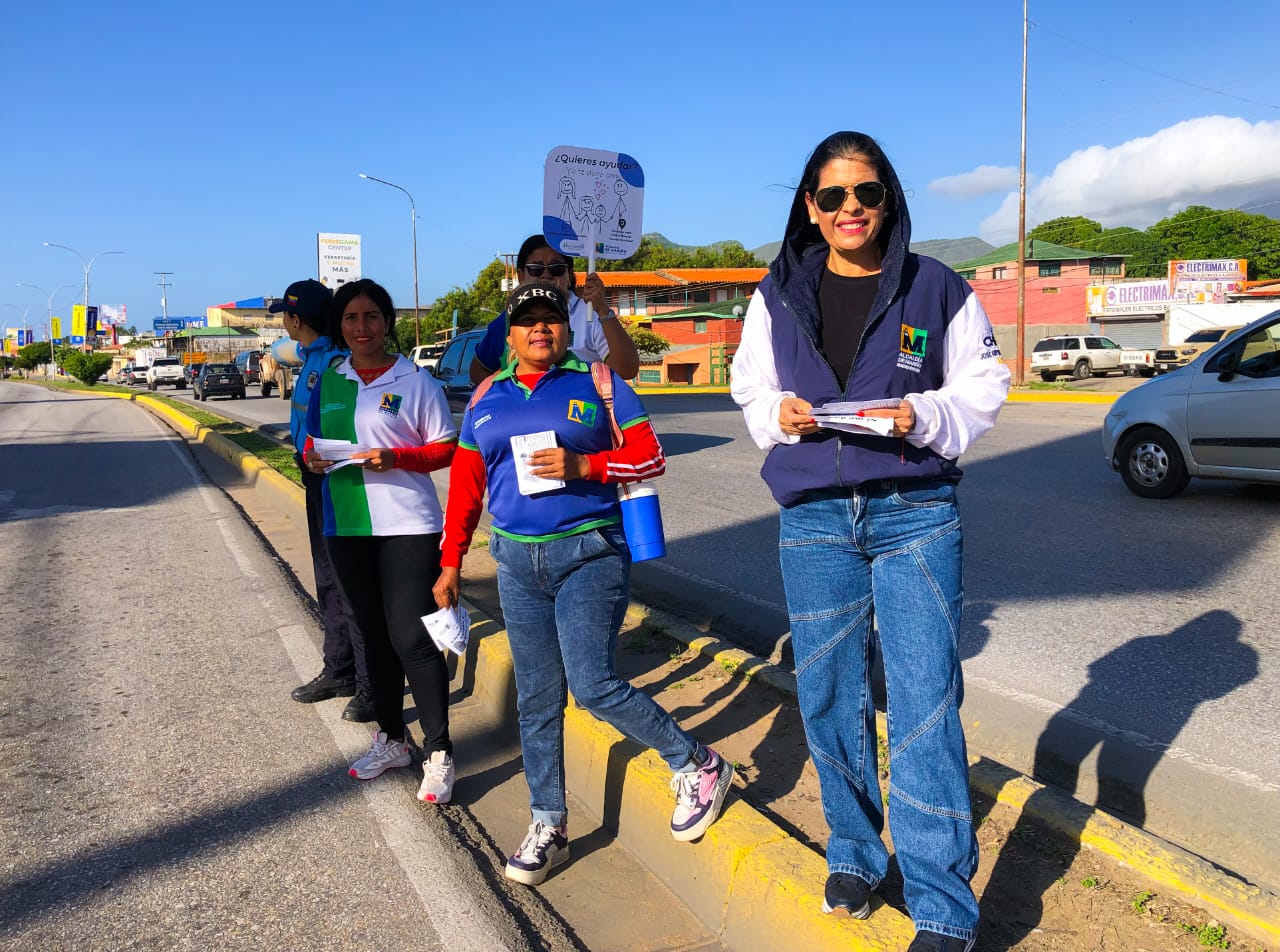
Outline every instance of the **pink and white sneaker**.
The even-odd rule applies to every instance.
[[[675,773],[670,785],[676,792],[676,803],[671,822],[671,832],[676,841],[691,841],[701,837],[719,815],[732,780],[733,768],[711,748],[705,748],[708,758],[705,764],[693,770]]]

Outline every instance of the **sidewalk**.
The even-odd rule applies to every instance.
[[[903,949],[911,938],[898,883],[888,882],[867,923],[836,922],[818,915],[825,868],[818,849],[825,838],[814,772],[805,755],[791,675],[656,611],[634,605],[620,640],[619,667],[701,738],[719,748],[739,771],[736,793],[723,817],[698,845],[676,844],[664,835],[671,802],[666,767],[650,754],[640,755],[612,731],[572,707],[568,713],[568,769],[571,790],[603,827],[590,840],[616,839],[683,899],[704,927],[700,947],[744,949]],[[1205,862],[986,760],[975,760],[973,778],[983,860],[977,881],[985,921],[977,949],[1171,948],[1196,939],[1190,933],[1226,923],[1235,948],[1258,948],[1240,933],[1280,945],[1280,900],[1221,873]],[[509,656],[500,627],[483,616],[499,617],[491,561],[479,546],[468,559],[466,595],[476,608],[472,647],[457,670],[454,712],[459,734],[461,803],[471,776],[500,771],[517,792],[487,820],[475,806],[479,821],[502,846],[524,827],[523,786],[515,756],[476,756],[472,740],[511,732],[515,710]],[[258,527],[304,583],[310,585],[305,545],[290,544],[286,522],[301,520],[299,490],[206,431],[202,445],[240,468],[239,486],[227,488],[246,510],[278,514]],[[583,857],[578,850],[574,862],[540,889],[549,895]],[[611,879],[625,904],[631,884]],[[181,417],[166,408],[160,412],[182,431]],[[632,948],[601,939],[590,948]],[[575,820],[575,837],[592,825]],[[654,922],[667,921],[665,908]]]

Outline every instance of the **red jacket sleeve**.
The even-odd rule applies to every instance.
[[[483,456],[476,450],[459,445],[453,455],[450,471],[450,482],[444,520],[444,532],[441,544],[441,567],[460,568],[483,510],[483,500],[486,484],[486,474]]]
[[[623,445],[619,448],[588,455],[587,459],[589,467],[588,480],[606,483],[621,483],[634,482],[659,476],[665,472],[665,457],[652,425],[648,420],[643,420],[623,430]]]
[[[452,460],[457,443],[452,440],[445,442],[432,443],[422,446],[393,449],[395,468],[421,473],[429,473],[448,466]]]

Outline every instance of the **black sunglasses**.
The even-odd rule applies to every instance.
[[[524,266],[523,270],[529,275],[536,278],[542,276],[545,271],[554,277],[560,277],[567,273],[569,266],[563,263],[546,264],[531,262],[527,262]]]
[[[828,213],[837,211],[845,204],[850,190],[862,207],[869,209],[879,208],[885,201],[887,192],[883,183],[876,181],[869,181],[856,184],[850,187],[834,185],[819,189],[813,197],[815,205],[822,211]]]

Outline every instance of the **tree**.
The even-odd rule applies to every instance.
[[[1104,230],[1099,222],[1079,216],[1064,216],[1044,222],[1029,230],[1027,237],[1033,239],[1085,250],[1098,250],[1091,245]]]
[[[111,355],[91,352],[85,353],[77,350],[73,350],[65,355],[60,354],[62,367],[72,376],[79,380],[87,386],[94,386],[110,367],[113,359]]]
[[[49,363],[51,343],[43,341],[26,345],[18,349],[15,365],[25,371],[34,370],[37,366]]]
[[[651,330],[640,327],[629,327],[628,332],[634,344],[641,359],[658,359],[670,346],[670,342],[663,336]]]

